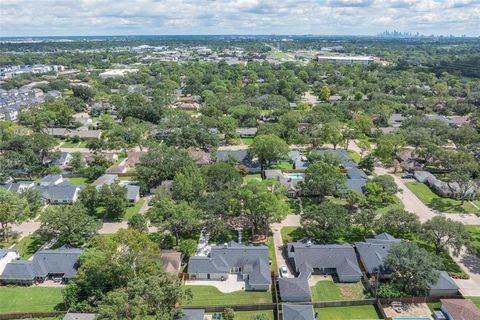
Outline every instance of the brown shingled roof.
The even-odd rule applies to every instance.
[[[476,320],[480,319],[480,310],[471,300],[467,299],[441,299],[442,308],[446,309],[451,316],[456,320]]]

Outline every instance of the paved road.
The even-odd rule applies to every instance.
[[[283,221],[279,223],[273,223],[270,227],[272,231],[275,249],[276,260],[278,268],[282,266],[289,266],[286,261],[284,256],[283,249],[283,242],[281,234],[281,228],[289,226],[296,227],[300,227],[300,215],[289,214]],[[293,274],[289,271],[289,277]]]

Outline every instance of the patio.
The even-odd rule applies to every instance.
[[[223,293],[229,293],[237,291],[245,291],[245,282],[240,276],[235,274],[231,274],[227,279],[223,281],[217,280],[188,280],[184,283],[187,285],[196,286],[194,285],[201,286],[212,286],[216,288]]]
[[[384,309],[385,315],[389,318],[422,318],[431,319],[432,315],[431,311],[426,303],[403,303],[398,307],[393,307],[390,305],[382,305],[383,311]]]

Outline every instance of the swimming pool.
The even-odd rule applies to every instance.
[[[291,179],[304,179],[304,173],[287,173],[287,176]]]

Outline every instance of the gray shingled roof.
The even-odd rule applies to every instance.
[[[291,297],[295,298],[295,301],[311,301],[311,294],[310,289],[307,278],[279,278],[279,287],[281,299],[284,301],[288,301]]]
[[[98,188],[104,185],[110,185],[114,183],[117,178],[118,180],[118,175],[114,174],[103,174],[103,175],[96,179],[92,184],[94,186]]]
[[[66,314],[65,315],[63,319],[64,320],[93,320],[96,318],[96,314],[92,313],[70,313],[70,312]]]
[[[140,187],[135,185],[132,185],[128,184],[127,186],[126,184],[127,192],[127,199],[130,200],[135,200],[139,195]]]
[[[244,150],[218,150],[217,153],[217,161],[224,161],[230,159],[228,158],[232,158],[234,159],[238,162],[242,162],[246,159],[248,154],[248,150],[246,149],[242,149]]]
[[[50,185],[56,182],[57,180],[62,179],[63,179],[63,176],[61,175],[50,175],[50,174],[44,177],[40,180],[40,184],[45,186]]]
[[[37,190],[41,193],[42,197],[43,198],[50,201],[56,201],[60,202],[64,201],[72,201],[75,197],[76,193],[80,190],[80,187],[68,181],[65,181],[59,184],[47,186],[37,186]]]
[[[458,290],[459,288],[457,284],[454,281],[448,274],[446,271],[441,271],[439,277],[438,281],[433,285],[431,287],[432,290]]]
[[[78,257],[83,251],[83,249],[61,247],[61,248],[53,250],[42,250],[35,253],[32,259],[28,261],[20,260],[14,261],[7,264],[3,272],[0,276],[0,280],[32,280],[36,277],[45,277],[49,274],[64,274],[64,278],[72,278],[76,273],[76,264]]]
[[[282,304],[282,306],[283,320],[314,320],[315,316],[314,314],[314,310],[312,305],[304,305],[286,304]]]
[[[271,283],[269,267],[269,262],[268,247],[264,246],[249,246],[241,245],[232,241],[226,246],[216,246],[212,247],[209,256],[194,256],[189,259],[188,268],[188,273],[229,273],[231,267],[241,267],[244,273],[250,274],[249,278],[250,284],[262,285]]]
[[[295,243],[287,243],[287,253],[289,258],[293,259],[295,270],[298,274],[302,270],[302,266],[308,266],[311,268],[336,268],[336,273],[340,276],[350,276],[361,275],[361,271],[358,264],[354,248],[350,245],[339,245],[335,244],[329,245],[320,245],[299,242]]]
[[[356,249],[360,256],[361,260],[370,275],[379,271],[386,275],[391,272],[384,269],[383,262],[389,251],[392,245],[401,241],[400,239],[396,239],[392,236],[388,234],[382,234],[375,237],[375,239],[366,239],[365,242],[356,242],[355,245]]]
[[[204,318],[205,310],[203,309],[181,309],[181,314],[180,316],[175,318],[177,320],[203,320]]]

